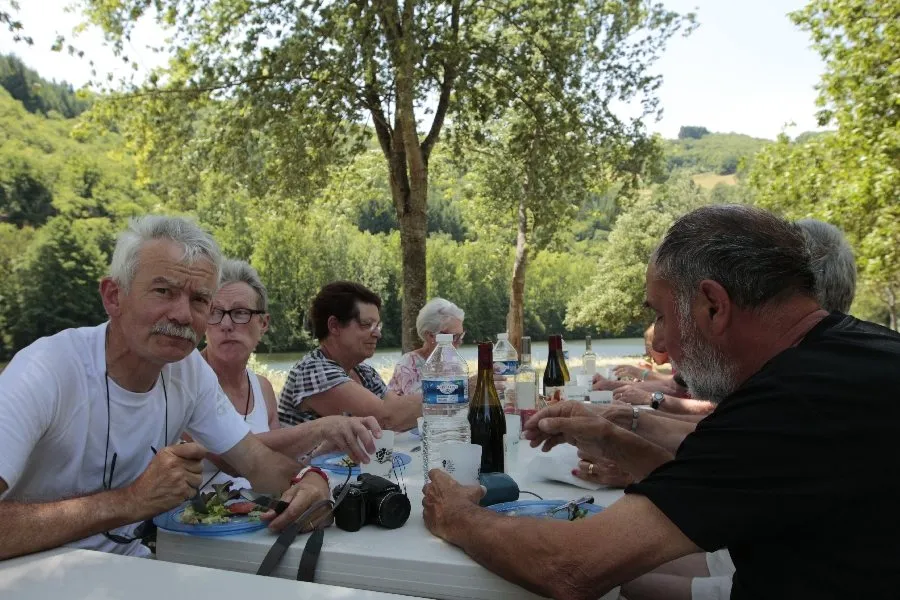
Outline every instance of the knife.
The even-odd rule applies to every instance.
[[[248,489],[241,489],[239,493],[242,498],[266,509],[270,510],[274,510],[277,514],[281,514],[290,504],[281,500],[277,500],[268,496],[254,492]]]

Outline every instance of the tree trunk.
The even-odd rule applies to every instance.
[[[407,352],[421,345],[415,325],[419,310],[424,306],[426,295],[426,249],[427,227],[426,201],[427,195],[427,168],[407,171],[406,153],[402,149],[402,144],[396,143],[389,162],[390,187],[400,226],[402,282],[403,291],[401,312],[402,316],[402,352]]]
[[[898,326],[897,298],[893,288],[890,286],[885,287],[885,299],[887,304],[889,316],[889,328],[895,331],[899,331]]]
[[[527,244],[527,216],[525,194],[520,197],[518,209],[516,249],[512,275],[507,324],[507,330],[510,342],[521,355],[521,341],[524,331],[524,296],[528,249]]]

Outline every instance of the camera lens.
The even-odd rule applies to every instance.
[[[375,516],[377,523],[385,528],[392,529],[402,527],[410,516],[411,508],[410,502],[407,496],[398,492],[390,491],[381,496]]]

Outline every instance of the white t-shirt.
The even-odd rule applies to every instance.
[[[267,407],[258,376],[247,368],[248,379],[252,396],[252,408],[250,412],[244,419],[248,426],[251,433],[257,434],[270,431]],[[244,478],[230,475],[219,471],[217,466],[204,458],[203,467],[202,482],[209,482],[202,491],[211,491],[214,484],[222,484],[232,480],[232,489],[237,490],[251,487],[250,482]]]
[[[103,491],[104,459],[108,478],[113,454],[118,454],[111,488],[122,488],[132,483],[148,466],[153,456],[151,446],[157,449],[177,442],[184,430],[213,453],[226,453],[250,431],[218,384],[216,375],[196,350],[183,360],[165,366],[157,383],[148,393],[135,393],[124,390],[109,379],[109,410],[107,414],[105,342],[106,324],[95,327],[71,329],[38,340],[18,353],[0,375],[0,476],[10,488],[1,499],[24,502],[52,501]],[[137,541],[119,545],[98,534],[72,543],[68,546],[125,554],[148,555],[148,549]],[[119,535],[130,536],[138,523],[113,530]],[[109,422],[109,453],[105,453]]]

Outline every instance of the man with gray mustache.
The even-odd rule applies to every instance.
[[[320,471],[303,469],[296,461],[267,447],[253,435],[219,386],[216,375],[195,349],[206,327],[211,300],[219,282],[222,256],[214,240],[191,221],[179,217],[149,216],[133,220],[117,241],[108,276],[100,282],[100,293],[109,321],[97,327],[70,329],[37,341],[18,353],[0,376],[0,560],[63,545],[139,556],[150,554],[137,531],[140,522],[173,508],[194,495],[201,482],[202,460],[209,453],[217,454],[260,491],[281,494],[290,507],[277,517],[273,512],[263,516],[275,531],[296,520],[312,503],[329,498],[328,478]],[[178,444],[185,432],[196,442]],[[371,436],[363,443],[374,453]]]

